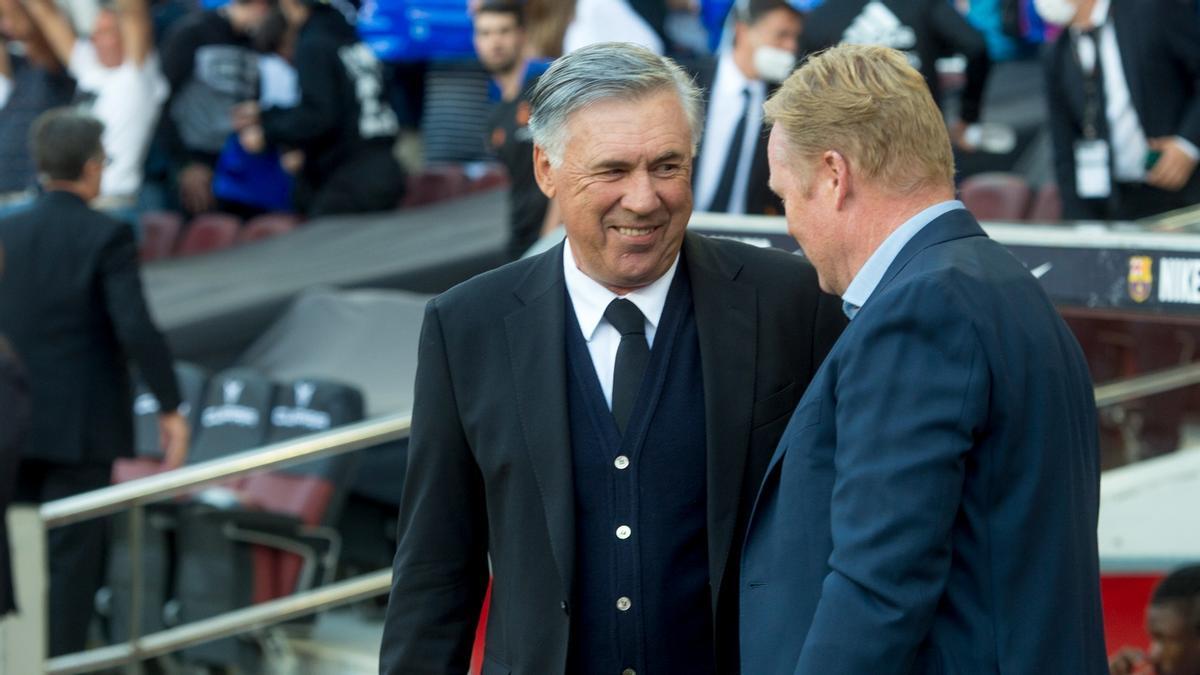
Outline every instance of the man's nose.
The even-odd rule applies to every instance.
[[[660,204],[660,200],[656,190],[655,182],[647,170],[636,170],[630,174],[622,201],[622,206],[631,212],[641,214],[648,214],[657,210]]]

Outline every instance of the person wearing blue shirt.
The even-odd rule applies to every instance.
[[[740,572],[741,672],[756,675],[894,675],[940,673],[1106,673],[1096,532],[1099,496],[1099,456],[1094,395],[1083,352],[1037,281],[1007,250],[992,240],[954,197],[954,170],[949,132],[923,78],[899,50],[845,44],[810,58],[765,105],[766,118],[774,124],[768,144],[771,188],[783,198],[789,230],[815,268],[822,290],[841,296],[849,324],[801,398],[767,468],[747,529]]]

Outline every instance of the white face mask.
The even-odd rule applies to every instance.
[[[756,48],[753,54],[753,66],[762,80],[772,83],[780,83],[790,75],[795,66],[796,59],[795,55],[785,50],[770,46],[764,45]]]
[[[1066,26],[1073,21],[1077,12],[1077,7],[1074,0],[1034,0],[1035,9],[1038,14],[1045,22],[1060,26]]]

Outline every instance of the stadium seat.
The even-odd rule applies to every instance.
[[[1062,220],[1062,203],[1058,187],[1055,183],[1047,182],[1040,187],[1035,197],[1027,219],[1031,221],[1042,222],[1058,222]]]
[[[141,230],[141,240],[139,246],[139,259],[144,263],[162,259],[170,257],[175,248],[182,225],[182,217],[179,213],[164,211],[149,211],[142,214],[139,219]]]
[[[980,220],[1022,220],[1026,217],[1032,197],[1031,189],[1025,179],[1018,175],[1005,173],[982,173],[970,177],[964,180],[961,186],[961,199],[969,210]]]
[[[329,525],[338,514],[353,467],[354,455],[342,455],[293,467],[251,475],[238,482],[235,500],[226,504],[198,503],[188,506],[180,515],[176,576],[181,620],[190,622],[247,605],[281,597],[330,580],[340,549],[340,537]],[[265,444],[281,442],[362,419],[364,410],[361,392],[352,387],[330,381],[300,380],[277,388],[270,410]],[[187,658],[202,665],[238,667],[247,672],[256,672],[256,654],[249,644],[226,639],[186,650]]]
[[[241,223],[238,217],[230,214],[216,213],[207,213],[196,216],[189,224],[176,252],[177,256],[183,257],[206,254],[228,248],[235,243]]]
[[[469,191],[469,182],[461,167],[454,165],[446,165],[434,167],[428,167],[422,173],[411,174],[408,178],[403,206],[407,208],[422,206],[450,199],[465,194]]]
[[[171,517],[160,509],[150,508],[142,535],[143,599],[141,624],[145,632],[163,628],[162,608],[170,593],[171,548],[173,523]],[[138,382],[133,408],[135,438],[134,457],[117,459],[113,464],[112,482],[116,484],[160,473],[163,469],[158,425],[159,401],[143,382]],[[112,619],[110,630],[113,639],[123,640],[128,627],[129,604],[131,584],[128,520],[118,517],[114,522],[106,585],[97,593],[97,608],[99,615]],[[180,410],[194,430],[209,375],[202,368],[186,362],[176,362],[175,371],[182,401]]]
[[[470,182],[469,187],[470,192],[480,192],[509,186],[509,178],[507,172],[501,167],[496,167],[485,172],[478,178]]]
[[[298,215],[280,212],[260,215],[250,219],[236,238],[239,243],[248,243],[267,239],[290,232],[298,226],[301,221]]]

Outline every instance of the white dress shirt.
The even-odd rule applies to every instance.
[[[613,372],[621,335],[604,317],[604,312],[613,299],[621,297],[635,304],[645,317],[645,331],[648,347],[652,348],[656,332],[679,261],[678,254],[668,271],[656,281],[620,297],[578,269],[568,238],[564,243],[563,262],[566,287],[610,411],[612,406]]]
[[[734,131],[744,109],[743,89],[749,88],[750,92],[746,130],[728,207],[728,213],[746,213],[746,191],[756,143],[754,142],[761,130],[763,115],[762,107],[766,97],[766,83],[748,79],[733,60],[731,53],[727,49],[719,58],[710,96],[700,156],[698,160],[695,200],[699,210],[709,210],[716,193]]]
[[[1097,34],[1099,44],[1072,27],[1072,35],[1081,67],[1086,75],[1094,70],[1098,51],[1103,74],[1103,84],[1106,98],[1105,111],[1112,148],[1113,172],[1115,180],[1123,182],[1143,182],[1146,176],[1145,159],[1149,148],[1146,136],[1135,108],[1125,75],[1115,28],[1109,18],[1111,0],[1098,0],[1094,6],[1090,24],[1099,27]],[[1187,153],[1196,158],[1200,153],[1188,140],[1177,137]]]

